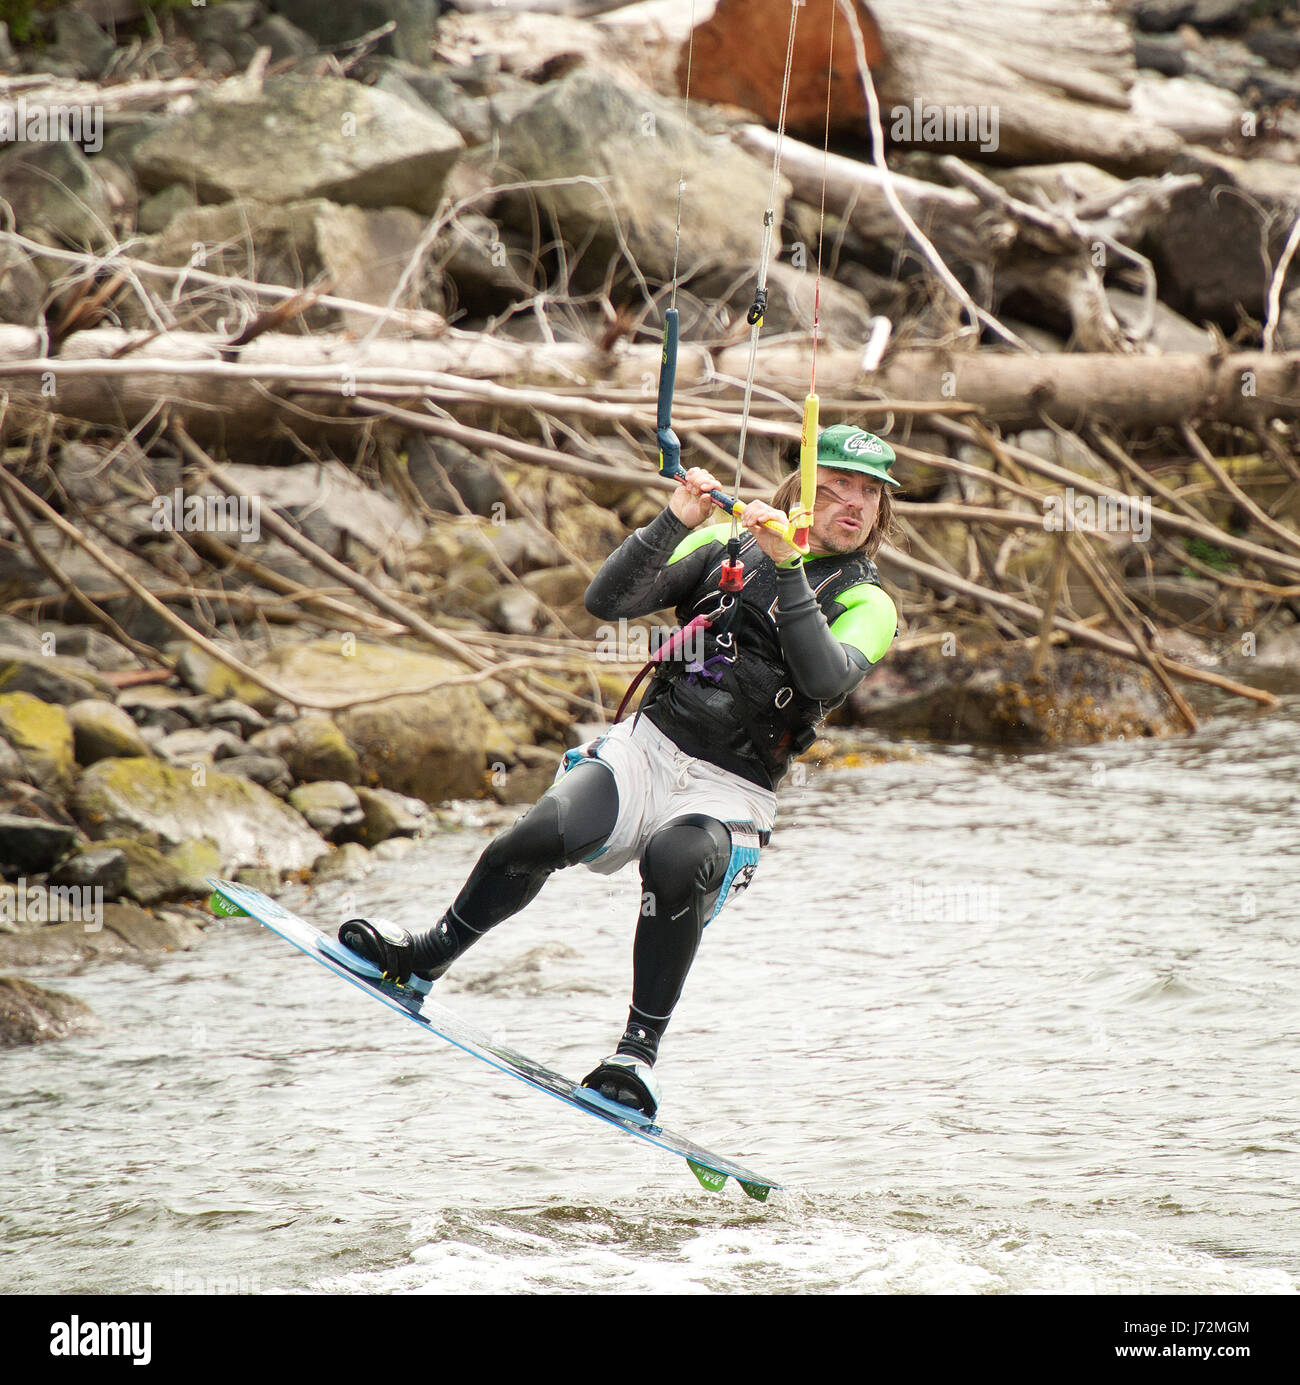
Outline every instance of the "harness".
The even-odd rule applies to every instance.
[[[719,590],[717,603],[711,611],[698,613],[659,647],[630,683],[615,715],[614,724],[619,722],[636,690],[651,671],[684,657],[696,636],[702,636],[705,631],[716,632],[713,636],[714,654],[705,661],[694,657],[684,664],[687,677],[693,682],[701,679],[717,682],[721,681],[727,668],[736,660],[736,645],[734,630],[740,604],[735,594]]]
[[[682,625],[635,678],[623,706],[652,668],[656,676],[641,705],[641,711],[657,705],[656,724],[666,730],[665,720],[686,730],[699,745],[717,745],[724,721],[739,725],[748,744],[744,753],[758,760],[774,782],[783,775],[790,759],[806,750],[816,738],[818,725],[838,701],[823,703],[799,693],[785,664],[774,619],[777,578],[773,567],[758,563],[740,592],[730,594],[717,586],[704,590],[677,612]],[[804,565],[822,611],[829,620],[834,619],[839,595],[863,583],[881,585],[874,564],[863,554],[845,556],[827,555]],[[714,690],[726,693],[726,704],[720,706]]]

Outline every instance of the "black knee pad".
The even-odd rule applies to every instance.
[[[731,839],[727,828],[718,820],[703,814],[690,814],[674,820],[652,836],[641,858],[641,876],[646,888],[670,897],[683,895],[685,887],[711,892],[715,896],[722,883],[731,855]]]

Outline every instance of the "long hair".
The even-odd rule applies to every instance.
[[[896,533],[893,488],[884,482],[882,489],[875,524],[853,551],[864,551],[868,557],[874,558],[885,539],[894,540]],[[771,497],[769,503],[774,507],[787,513],[798,500],[800,489],[800,473],[796,470],[781,483]]]

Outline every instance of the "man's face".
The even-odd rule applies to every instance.
[[[875,525],[884,483],[863,473],[819,466],[817,470],[817,495],[810,537],[812,547],[823,552],[842,553],[859,548]]]

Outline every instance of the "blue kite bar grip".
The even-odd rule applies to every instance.
[[[680,460],[681,446],[678,437],[670,427],[662,427],[657,430],[657,437],[660,453],[660,474],[671,479],[679,477],[684,474]]]
[[[680,445],[672,429],[663,429],[658,431],[661,461],[660,474],[669,479],[682,479],[685,475],[685,470],[680,463]],[[743,503],[720,490],[711,490],[708,494],[713,503],[728,514],[739,515],[744,508]]]
[[[670,430],[678,351],[678,310],[671,308],[665,312],[664,331],[658,394],[657,425],[661,440],[664,432]]]

